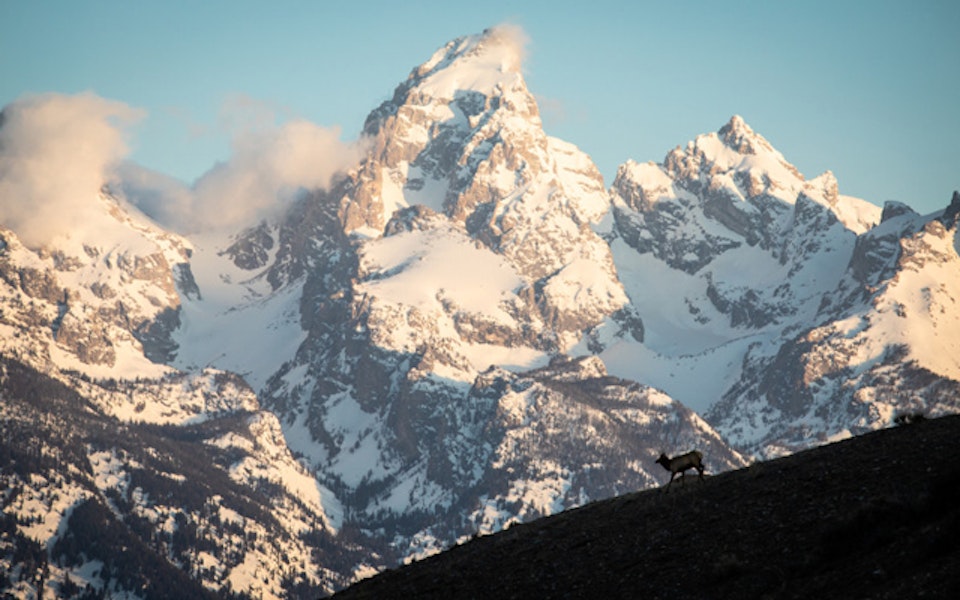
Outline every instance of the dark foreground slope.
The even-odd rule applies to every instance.
[[[441,554],[358,583],[336,595],[336,599],[371,598],[739,598],[960,598],[960,416],[951,416],[888,429],[709,478],[666,493],[654,490],[614,498],[471,541]]]

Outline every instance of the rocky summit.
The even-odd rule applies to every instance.
[[[448,42],[412,72],[364,122],[360,159],[321,188],[303,190],[285,210],[244,227],[176,235],[139,207],[134,188],[104,182],[75,229],[43,241],[0,226],[0,508],[0,588],[15,595],[77,597],[318,597],[376,573],[512,526],[662,484],[667,476],[655,458],[698,448],[711,475],[887,427],[901,413],[933,417],[960,409],[960,290],[956,196],[945,210],[921,216],[899,202],[880,207],[842,194],[832,172],[808,179],[740,116],[666,154],[662,162],[624,162],[609,188],[586,153],[544,132],[535,96],[527,89],[516,33],[504,26]]]

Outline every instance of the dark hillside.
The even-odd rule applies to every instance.
[[[651,490],[596,503],[468,542],[441,554],[358,583],[334,596],[338,599],[513,598],[960,598],[960,416],[949,416],[891,428],[706,479],[700,484],[693,477],[683,488],[676,484],[671,492]]]

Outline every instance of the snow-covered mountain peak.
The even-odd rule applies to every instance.
[[[501,25],[478,36],[460,37],[439,50],[396,89],[394,96],[371,113],[364,129],[373,140],[367,159],[346,186],[340,212],[345,232],[372,240],[384,234],[394,215],[414,216],[405,210],[420,205],[455,223],[488,251],[502,256],[536,293],[531,302],[555,325],[572,334],[594,326],[625,303],[606,244],[589,226],[600,222],[608,212],[609,200],[600,173],[590,159],[574,145],[549,137],[543,130],[535,98],[527,89],[518,67],[522,52],[522,31]],[[588,282],[573,281],[588,271],[593,273]]]
[[[734,115],[725,125],[718,130],[718,136],[726,146],[741,154],[757,154],[762,151],[775,151],[768,141],[756,132],[738,115]]]
[[[465,36],[455,39],[436,51],[430,59],[412,71],[408,80],[416,83],[420,90],[436,97],[451,98],[458,91],[469,90],[491,95],[497,88],[510,89],[523,82],[521,72],[524,40],[522,31],[514,27],[503,25],[485,30],[482,34]]]
[[[797,236],[826,210],[831,218],[853,233],[862,233],[880,221],[880,209],[865,201],[840,194],[836,178],[830,170],[808,181],[782,154],[737,115],[716,132],[700,135],[686,145],[670,151],[662,164],[626,162],[621,167],[612,187],[613,201],[644,215],[648,226],[657,221],[674,232],[672,241],[666,239],[658,247],[676,246],[676,239],[685,239],[701,247],[695,250],[686,242],[670,264],[689,271],[701,268],[717,250],[734,247],[744,242],[750,246],[758,245],[779,260],[785,260],[782,253],[785,236]],[[645,234],[634,240],[641,248],[650,244],[643,239],[653,239]]]
[[[917,216],[917,213],[908,205],[899,201],[889,200],[884,203],[881,215],[881,223],[884,223],[892,219],[905,215]]]
[[[536,100],[527,89],[521,73],[522,31],[502,26],[477,35],[459,38],[445,45],[395,89],[393,97],[371,112],[366,121],[363,132],[371,141],[368,156],[349,184],[341,218],[348,232],[373,237],[381,234],[384,226],[396,210],[420,204],[464,222],[478,203],[475,195],[506,197],[530,182],[536,175],[550,168],[547,136],[543,131]]]
[[[701,174],[711,176],[735,170],[744,172],[748,178],[739,185],[747,195],[752,197],[769,191],[772,185],[774,191],[803,184],[804,177],[792,164],[761,135],[757,133],[740,117],[735,115],[715,133],[701,135],[687,145],[686,149],[676,148],[667,155],[665,166],[670,173],[687,177]]]

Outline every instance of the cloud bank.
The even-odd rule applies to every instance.
[[[48,94],[23,97],[6,106],[0,114],[0,224],[14,231],[28,246],[41,246],[55,236],[65,234],[94,210],[98,193],[117,165],[128,153],[126,130],[144,116],[144,112],[120,102],[105,99],[89,92],[76,95]]]
[[[203,226],[238,226],[273,215],[287,207],[301,189],[327,188],[334,174],[357,164],[363,152],[363,145],[343,143],[338,129],[328,129],[303,120],[295,120],[274,129],[245,132],[234,139],[231,159],[225,163],[219,164],[202,176],[193,187],[197,202],[196,220]]]
[[[233,139],[231,159],[216,165],[204,174],[190,188],[177,180],[131,163],[124,164],[118,171],[119,186],[125,198],[163,226],[184,234],[215,230],[234,231],[280,215],[296,198],[301,191],[327,187],[335,174],[356,164],[362,156],[364,145],[359,143],[346,143],[340,140],[338,130],[321,127],[303,120],[296,120],[271,129],[244,132]]]
[[[294,119],[278,125],[275,108],[245,96],[233,96],[225,102],[221,116],[221,127],[229,131],[231,138],[231,154],[229,159],[215,165],[188,188],[176,180],[134,165],[125,165],[120,174],[124,195],[146,213],[163,225],[185,235],[213,229],[235,231],[280,214],[289,207],[301,191],[328,187],[334,175],[357,164],[365,151],[365,143],[340,141],[340,129],[323,127],[301,119]]]
[[[15,231],[28,246],[42,246],[55,236],[65,234],[100,207],[96,197],[105,183],[163,227],[188,235],[212,229],[234,231],[282,213],[302,190],[328,187],[333,175],[358,163],[365,149],[365,144],[341,142],[339,129],[322,127],[300,119],[277,125],[274,116],[258,107],[254,114],[230,113],[231,158],[214,166],[191,185],[125,160],[129,152],[127,141],[130,127],[145,116],[144,111],[87,92],[76,96],[53,94],[20,98],[3,109],[0,124],[0,224]]]

